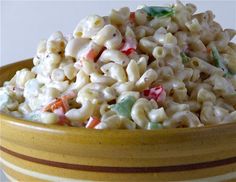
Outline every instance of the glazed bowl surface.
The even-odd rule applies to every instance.
[[[198,128],[186,128],[155,130],[98,130],[52,125],[47,125],[18,119],[4,114],[0,114],[0,119],[1,129],[0,136],[1,166],[5,174],[10,180],[29,181],[119,181],[200,181],[236,181],[236,124],[229,124]],[[30,59],[5,66],[0,68],[0,86],[5,80],[9,80],[15,73],[19,69],[32,67],[32,59]]]

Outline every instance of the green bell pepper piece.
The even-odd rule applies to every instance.
[[[182,59],[183,64],[184,64],[190,61],[190,57],[189,57],[183,52],[181,52],[180,55]]]
[[[162,124],[155,122],[149,122],[147,126],[148,131],[149,130],[158,129],[163,129],[164,128]]]
[[[214,62],[214,63],[216,66],[217,67],[221,69],[222,69],[225,74],[223,75],[226,77],[232,76],[234,74],[232,73],[231,73],[223,62],[221,57],[216,47],[214,45],[212,48],[212,55]]]
[[[119,115],[127,118],[131,118],[131,111],[132,107],[136,101],[136,98],[132,96],[129,96],[123,99],[118,103],[111,106],[111,110],[116,112]]]
[[[174,9],[170,7],[166,7],[154,6],[146,6],[141,9],[143,10],[151,17],[165,17],[172,16],[174,13]]]

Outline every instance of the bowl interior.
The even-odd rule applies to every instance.
[[[4,118],[4,121],[12,123],[16,122],[22,125],[23,126],[29,125],[33,126],[37,128],[41,128],[41,130],[45,130],[49,129],[54,132],[58,131],[62,131],[70,133],[70,134],[74,132],[77,133],[78,130],[82,131],[86,133],[88,132],[91,133],[96,133],[98,134],[102,132],[103,133],[112,133],[115,131],[117,134],[120,133],[124,135],[128,133],[139,133],[141,137],[142,136],[148,134],[148,133],[152,135],[154,134],[159,135],[166,135],[170,134],[171,136],[176,134],[191,133],[197,133],[212,130],[216,130],[231,127],[236,127],[236,123],[218,125],[214,126],[207,126],[200,128],[173,128],[162,130],[133,130],[135,131],[116,129],[104,130],[99,130],[80,128],[71,127],[67,127],[56,125],[47,125],[40,123],[36,123],[17,118],[3,114],[0,113],[1,118]],[[24,68],[28,68],[28,69],[32,68],[33,64],[32,59],[27,59],[22,61],[11,64],[1,67],[0,68],[1,77],[0,78],[0,86],[2,86],[4,82],[5,81],[10,80],[14,75],[16,71]]]

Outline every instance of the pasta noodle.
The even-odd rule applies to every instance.
[[[196,13],[197,7],[192,3],[187,4],[177,1],[174,5],[165,7],[155,6],[143,6],[132,12],[127,6],[117,10],[113,9],[108,16],[91,15],[82,19],[75,28],[71,35],[65,35],[58,31],[51,34],[48,39],[39,42],[33,62],[34,66],[31,70],[25,68],[17,71],[10,81],[5,81],[0,90],[0,111],[13,116],[39,123],[99,129],[145,129],[150,130],[154,129],[177,128],[183,127],[188,128],[236,122],[236,43],[231,42],[236,34],[235,29],[223,29],[220,24],[215,21],[215,16],[212,11]]]

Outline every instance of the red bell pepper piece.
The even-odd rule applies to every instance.
[[[135,12],[130,12],[130,16],[129,19],[131,23],[134,23],[135,21]]]
[[[157,101],[157,102],[161,102],[165,100],[166,94],[165,90],[164,90],[163,86],[160,85],[149,89],[144,90],[142,93],[143,96],[148,99],[153,99]]]
[[[94,60],[97,55],[97,53],[94,49],[90,49],[86,55],[86,57],[85,55],[86,59],[90,60]]]
[[[61,125],[71,126],[70,122],[66,117],[64,113],[64,109],[61,107],[56,109],[53,111],[53,112],[58,115],[59,119],[58,124]]]
[[[86,124],[86,128],[93,128],[101,122],[100,119],[94,117],[90,117],[88,123]]]
[[[134,39],[127,37],[126,37],[124,41],[124,43],[120,50],[122,52],[127,55],[131,54],[132,52],[136,50],[137,46],[136,41]]]

